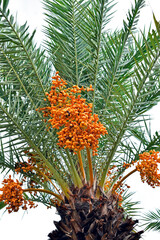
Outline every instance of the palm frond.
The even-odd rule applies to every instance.
[[[133,201],[132,198],[133,194],[134,196],[134,192],[128,192],[128,190],[127,190],[123,193],[122,198],[123,198],[122,205],[125,210],[125,213],[130,216],[134,216],[135,217],[137,215],[139,215],[139,212],[141,208],[137,206],[141,203],[138,201]]]
[[[144,214],[144,215],[142,219],[144,221],[143,226],[146,226],[145,230],[149,230],[160,231],[160,209],[156,209],[156,211],[152,212],[154,211],[149,211],[148,213]]]
[[[0,109],[1,137],[5,140],[3,149],[6,153],[11,145],[23,152],[30,149],[37,154],[38,158],[46,164],[57,179],[62,187],[66,185],[55,168],[50,162],[53,158],[48,160],[47,152],[53,152],[48,156],[54,156],[53,151],[56,137],[55,134],[45,131],[47,126],[42,120],[42,115],[37,111],[36,113],[36,108],[42,105],[43,98],[45,97],[45,90],[49,84],[48,80],[51,73],[50,63],[45,56],[45,52],[36,47],[33,41],[34,32],[30,37],[27,31],[28,30],[27,23],[20,27],[14,22],[14,19],[7,8],[2,6],[0,9],[0,21],[1,25],[0,36],[0,64],[3,70],[0,71],[0,84],[1,88]]]
[[[97,89],[97,94],[100,89],[100,97],[98,94],[98,101],[101,99],[104,105],[108,101],[110,101],[110,97],[112,97],[112,89],[116,89],[114,88],[117,87],[117,82],[120,82],[122,86],[124,79],[130,76],[132,72],[131,71],[132,65],[129,60],[128,55],[133,42],[133,39],[131,33],[135,31],[136,27],[139,17],[140,13],[140,9],[144,6],[145,0],[140,0],[135,2],[135,6],[132,5],[132,9],[128,13],[127,17],[127,21],[124,21],[124,25],[122,31],[116,31],[112,33],[105,33],[102,37],[102,44],[101,49],[102,59],[106,59],[102,66],[100,73],[99,78]],[[102,82],[101,79],[105,79]],[[104,107],[102,104],[102,110]],[[102,100],[101,95],[103,95]],[[103,97],[105,101],[103,102]],[[98,105],[100,104],[95,104]]]
[[[83,66],[82,64],[83,60],[88,58],[83,45],[84,45],[80,37],[81,34],[78,25],[83,21],[83,17],[86,11],[89,1],[82,0],[78,1],[77,0],[71,1],[72,0],[66,1],[59,1],[61,0],[56,1],[44,0],[44,8],[46,11],[45,16],[46,14],[46,22],[49,24],[46,26],[44,31],[47,36],[49,40],[46,41],[46,45],[52,62],[54,66],[60,73],[63,78],[68,80],[72,84],[79,84],[82,72],[83,72]]]
[[[61,76],[65,79],[71,84],[94,84],[96,81],[97,70],[99,59],[99,51],[101,43],[101,37],[105,27],[111,17],[111,10],[114,5],[114,1],[103,0],[85,1],[84,0],[78,1],[77,0],[71,1],[55,1],[45,0],[44,4],[46,11],[46,21],[48,22],[48,26],[45,29],[45,33],[50,39],[47,43],[47,48],[50,55],[53,63],[56,69],[60,72]]]
[[[144,119],[144,126],[139,127],[135,127],[130,133],[132,137],[129,141],[128,138],[125,143],[125,141],[121,143],[121,145],[117,151],[117,153],[118,151],[121,155],[118,162],[119,167],[123,165],[124,162],[129,163],[133,162],[139,159],[139,154],[143,152],[148,152],[153,149],[156,151],[159,151],[160,149],[160,136],[158,132],[154,132],[156,133],[152,136],[151,134],[151,130],[148,125],[146,121]]]
[[[121,77],[121,80],[117,79],[116,84],[117,84],[112,90],[112,94],[110,97],[110,101],[106,104],[105,111],[103,111],[103,118],[108,126],[109,131],[108,140],[108,147],[107,162],[105,170],[103,172],[103,181],[105,175],[117,149],[128,135],[128,131],[132,128],[136,126],[141,120],[141,116],[146,112],[159,101],[159,77],[155,76],[153,77],[152,73],[154,68],[158,63],[159,55],[159,45],[154,46],[150,47],[150,41],[144,37],[144,41],[141,47],[139,43],[133,36],[135,44],[135,50],[139,52],[139,58],[137,59],[134,53],[130,58],[133,64],[133,65],[130,69],[131,73],[127,73],[127,76]],[[159,37],[158,35],[153,34],[154,41],[157,42]]]

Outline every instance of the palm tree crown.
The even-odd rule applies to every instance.
[[[56,225],[58,230],[63,228],[63,234],[57,232],[50,235],[50,239],[68,239],[66,232],[72,232],[72,239],[94,239],[106,239],[108,230],[111,239],[124,239],[128,236],[132,239],[139,239],[142,232],[134,233],[129,227],[124,229],[124,224],[132,227],[137,223],[127,217],[123,223],[123,209],[126,214],[134,213],[134,203],[127,204],[127,199],[130,195],[124,180],[136,171],[140,172],[142,181],[147,183],[153,187],[160,185],[160,174],[158,173],[160,137],[157,132],[151,137],[147,123],[148,117],[147,112],[160,101],[159,85],[160,33],[160,25],[153,14],[156,30],[151,30],[147,34],[138,32],[136,28],[141,8],[145,7],[145,0],[136,0],[128,12],[127,18],[121,30],[109,31],[106,26],[112,18],[113,10],[116,3],[114,0],[43,0],[46,24],[44,31],[46,38],[43,49],[34,45],[34,38],[35,30],[30,36],[27,24],[20,26],[16,23],[8,8],[8,0],[0,0],[0,133],[1,139],[0,164],[2,172],[9,173],[18,173],[19,180],[13,181],[11,176],[3,181],[0,197],[0,208],[6,205],[9,212],[18,211],[19,207],[27,210],[27,204],[31,207],[35,207],[34,201],[43,202],[47,207],[56,206],[64,222]],[[108,216],[104,209],[97,210],[99,205],[106,206],[111,204],[117,224],[117,230],[110,229],[107,224],[109,218],[105,217],[103,231],[98,224],[96,229],[88,225],[94,208],[102,215]],[[74,219],[83,219],[82,227],[74,226],[68,219],[69,212],[62,213],[62,208],[73,209],[73,205],[77,207]],[[152,213],[146,215],[145,221],[152,219],[156,221],[146,226],[157,230],[159,209],[156,214]],[[80,202],[89,202],[83,213],[79,210]],[[133,166],[133,170],[126,174],[124,172],[129,166]],[[95,214],[96,221],[100,221]],[[70,223],[71,229],[67,227]]]

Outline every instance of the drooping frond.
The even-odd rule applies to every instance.
[[[134,216],[134,217],[139,214],[139,212],[141,208],[138,206],[140,202],[138,201],[133,201],[132,198],[133,194],[134,196],[134,192],[129,192],[126,190],[123,194],[123,196],[122,194],[123,200],[122,205],[125,211],[125,214],[132,216]]]
[[[157,75],[153,75],[154,70],[159,62],[159,44],[152,45],[150,38],[145,38],[143,35],[143,43],[139,43],[133,35],[134,45],[134,50],[128,49],[128,56],[126,55],[127,62],[123,69],[125,69],[126,73],[123,70],[123,75],[119,74],[120,78],[115,78],[114,82],[114,86],[112,88],[109,99],[107,98],[107,94],[103,93],[103,95],[100,93],[104,100],[104,109],[101,105],[100,112],[102,113],[102,117],[108,126],[110,134],[108,135],[107,152],[107,161],[105,170],[103,171],[103,175],[101,183],[102,184],[109,165],[113,158],[117,150],[125,140],[132,136],[128,133],[137,126],[141,120],[141,118],[145,112],[146,112],[159,101],[159,78]],[[154,42],[158,43],[159,35],[153,32],[150,36]],[[128,65],[129,67],[127,72],[126,70]],[[102,89],[107,89],[107,85],[106,88]]]
[[[48,131],[46,131],[46,125],[42,120],[42,113],[36,112],[36,108],[40,106],[45,96],[45,91],[49,84],[48,80],[51,73],[51,68],[44,51],[41,51],[40,48],[37,48],[33,41],[34,33],[30,36],[28,33],[27,23],[20,27],[16,24],[12,15],[11,16],[8,9],[2,5],[0,8],[0,21],[1,25],[0,34],[0,64],[1,68],[0,73],[0,117],[1,115],[0,121],[1,129],[0,127],[1,137],[5,140],[3,141],[4,147],[3,146],[4,152],[8,151],[11,145],[23,152],[23,156],[25,150],[29,150],[36,154],[37,158],[45,163],[50,169],[56,180],[62,185],[63,181],[58,172],[50,162],[55,143],[55,136]]]
[[[119,153],[117,161],[116,162],[116,157],[114,160],[119,169],[119,174],[123,174],[121,173],[126,170],[122,167],[124,163],[128,163],[129,164],[138,160],[139,158],[139,154],[142,152],[148,152],[153,149],[157,151],[159,151],[160,147],[160,137],[157,131],[152,137],[151,132],[151,131],[148,126],[145,120],[144,122],[144,126],[138,126],[137,128],[135,127],[129,134],[133,135],[132,136],[132,137],[129,141],[129,139],[124,140],[121,144],[120,148],[116,151]]]
[[[144,222],[143,226],[146,226],[146,229],[144,230],[149,230],[160,231],[160,209],[156,209],[156,211],[149,211],[148,213],[144,214],[144,217],[142,219]]]

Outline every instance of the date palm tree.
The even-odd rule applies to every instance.
[[[18,211],[19,207],[27,210],[27,204],[31,207],[35,207],[34,202],[42,202],[48,207],[56,207],[61,218],[60,222],[54,222],[57,229],[48,235],[50,240],[55,239],[93,240],[117,239],[115,240],[140,239],[143,231],[135,232],[134,227],[137,222],[130,217],[135,214],[136,205],[128,199],[131,195],[125,183],[126,178],[136,171],[140,172],[141,179],[153,187],[160,185],[160,176],[158,172],[160,137],[158,133],[151,137],[147,123],[148,117],[147,112],[160,101],[159,85],[160,47],[160,25],[153,15],[156,28],[146,34],[137,32],[136,28],[141,9],[145,4],[145,0],[136,0],[129,11],[126,19],[121,30],[109,31],[106,26],[112,18],[113,10],[116,3],[114,0],[43,0],[46,20],[44,31],[46,38],[43,48],[38,48],[34,42],[34,31],[30,36],[27,24],[20,26],[16,23],[8,8],[8,0],[0,0],[0,127],[1,139],[0,162],[1,170],[5,175],[11,172],[12,176],[4,179],[1,190],[0,199],[0,208],[7,206],[9,212]],[[132,165],[131,171],[125,173],[126,168]],[[19,180],[15,181],[11,178],[19,176]],[[154,217],[147,215],[149,220]]]

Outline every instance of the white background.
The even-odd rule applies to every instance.
[[[49,232],[53,230],[53,220],[58,220],[59,216],[55,214],[55,209],[50,209],[48,210],[42,205],[40,203],[38,208],[29,210],[27,213],[21,210],[17,213],[8,214],[7,212],[3,214],[4,210],[1,210],[0,215],[0,239],[11,240],[9,239],[18,240],[47,240],[47,236]],[[44,24],[44,20],[42,4],[40,0],[10,0],[10,8],[15,17],[17,13],[17,19],[19,24],[23,24],[27,20],[29,26],[30,26],[29,30],[32,31],[35,29],[37,30],[36,35],[36,41],[39,45],[44,38],[42,31],[42,25]],[[141,200],[141,206],[146,210],[153,210],[160,207],[159,198],[160,200],[160,188],[153,189],[147,185],[142,183],[141,182],[138,174],[135,173],[135,175],[131,176],[128,182],[131,186],[132,191],[136,192],[133,200]],[[152,20],[152,12],[154,12],[158,20],[160,20],[160,0],[147,0],[145,8],[141,10],[141,15],[138,27],[142,29],[144,28],[144,25],[147,30]],[[118,2],[116,7],[117,11],[114,15],[114,19],[111,21],[110,28],[116,28],[122,25],[122,21],[127,11],[130,7],[130,3],[134,3],[134,0],[117,0]],[[153,119],[152,124],[152,133],[160,130],[160,105],[156,105],[150,112]],[[154,232],[146,232],[143,237],[144,240],[160,240],[160,233]]]

